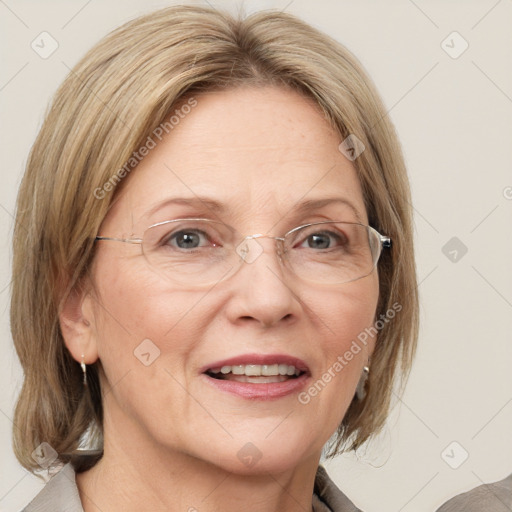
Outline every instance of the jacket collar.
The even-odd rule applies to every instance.
[[[51,479],[22,512],[84,512],[82,507],[76,482],[76,470],[84,470],[92,467],[101,455],[96,454],[82,455],[68,463]],[[313,512],[361,512],[339,489],[329,477],[324,467],[319,465],[315,478],[314,493],[312,499]]]

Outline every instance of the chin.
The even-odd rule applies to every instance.
[[[241,475],[266,475],[270,473],[281,473],[295,469],[306,459],[310,458],[316,454],[319,459],[323,445],[316,449],[306,445],[308,439],[298,434],[290,436],[285,433],[280,436],[275,432],[265,439],[266,434],[256,434],[252,436],[248,434],[242,438],[237,437],[216,450],[213,455],[209,449],[209,462],[231,473]]]

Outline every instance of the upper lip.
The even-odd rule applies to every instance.
[[[202,368],[201,373],[205,373],[209,370],[216,368],[220,368],[224,366],[249,365],[261,365],[284,364],[295,367],[297,369],[303,372],[308,372],[309,369],[306,363],[302,360],[296,357],[284,354],[244,354],[227,359],[216,361],[207,365]]]

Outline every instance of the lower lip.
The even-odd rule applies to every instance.
[[[202,374],[209,384],[222,391],[236,395],[246,399],[269,400],[280,398],[300,391],[304,386],[309,377],[306,372],[298,377],[281,382],[271,383],[263,383],[259,384],[255,383],[241,382],[217,379],[211,377],[206,374]]]

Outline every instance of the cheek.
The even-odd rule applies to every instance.
[[[341,289],[330,291],[326,290],[310,291],[305,297],[305,302],[314,305],[314,313],[317,318],[317,324],[322,333],[324,349],[329,352],[343,352],[351,346],[351,342],[368,327],[374,323],[379,291],[378,277],[373,274],[367,278],[347,284]],[[368,342],[366,347],[371,350],[373,346]]]
[[[161,367],[165,359],[165,368],[171,371],[184,367],[183,363],[199,341],[207,320],[195,314],[198,300],[197,294],[175,289],[170,284],[164,284],[158,276],[144,268],[138,268],[132,264],[129,272],[121,265],[110,272],[106,269],[96,275],[98,295],[96,311],[98,354],[110,385],[114,384],[130,372],[129,382],[139,379],[141,386],[155,378],[156,369]]]
[[[103,387],[105,422],[124,426],[127,418],[151,432],[152,437],[165,441],[171,429],[176,443],[182,442],[180,429],[173,425],[173,419],[179,415],[187,417],[199,417],[202,411],[194,409],[195,402],[191,401],[184,389],[188,387],[186,370],[190,365],[191,356],[208,328],[209,317],[199,294],[173,289],[146,270],[133,274],[138,278],[129,278],[120,271],[105,277],[98,291],[102,302],[97,309],[98,354],[104,371]]]
[[[158,333],[160,338],[162,334],[172,330],[174,326],[186,313],[193,299],[191,294],[174,287],[168,283],[164,283],[161,277],[150,269],[142,257],[131,259],[120,259],[115,266],[101,263],[95,275],[100,304],[98,313],[102,323],[100,332],[111,331],[119,331],[124,333],[124,339],[129,339],[133,342],[147,338],[154,333]]]
[[[341,291],[328,293],[324,289],[314,294],[311,290],[303,302],[311,304],[312,313],[311,317],[316,324],[317,338],[314,342],[322,354],[322,364],[313,377],[311,385],[299,396],[299,401],[310,408],[309,416],[326,422],[324,428],[328,431],[334,431],[341,421],[352,400],[364,366],[372,352],[375,340],[370,337],[364,340],[364,333],[374,324],[379,290],[377,276],[368,276],[369,278],[345,285]]]

